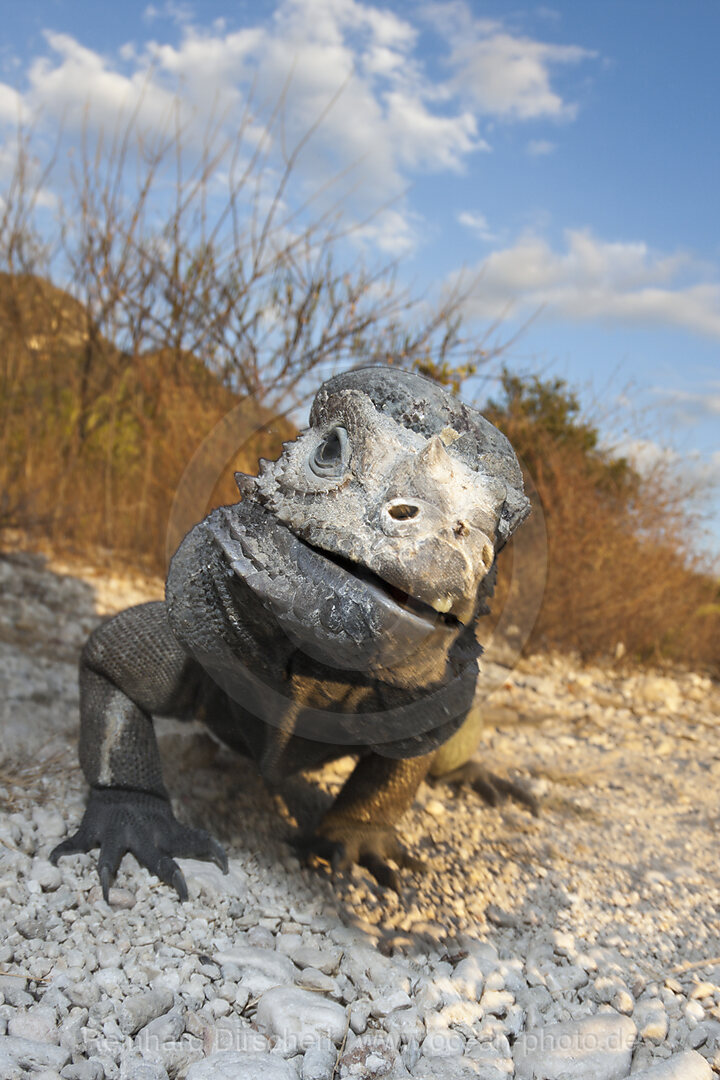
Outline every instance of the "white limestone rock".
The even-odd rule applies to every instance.
[[[125,998],[118,1012],[118,1021],[121,1032],[126,1035],[134,1035],[153,1020],[168,1012],[173,1007],[174,997],[170,990],[159,988],[142,992]]]
[[[636,1026],[630,1018],[610,1012],[602,1012],[577,1021],[555,1024],[521,1034],[513,1046],[516,1080],[533,1080],[540,1075],[545,1080],[623,1080],[628,1075],[637,1031]]]
[[[694,1050],[690,1050],[673,1056],[633,1075],[632,1080],[712,1080],[713,1073],[706,1059]]]
[[[258,1003],[256,1018],[259,1027],[277,1036],[286,1042],[296,1043],[298,1050],[307,1049],[325,1036],[337,1045],[341,1042],[347,1028],[346,1011],[337,1003],[312,992],[294,987],[276,987],[266,991]]]
[[[226,1051],[213,1054],[201,1061],[191,1065],[186,1075],[186,1080],[298,1080],[298,1075],[293,1065],[277,1056],[269,1054]]]

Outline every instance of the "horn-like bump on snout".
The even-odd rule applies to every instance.
[[[452,470],[452,459],[447,453],[444,445],[441,439],[438,435],[433,435],[419,454],[417,460],[419,465],[429,469],[438,468],[448,469]]]

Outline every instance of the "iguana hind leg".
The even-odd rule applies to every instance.
[[[190,828],[175,820],[163,781],[151,715],[190,716],[205,678],[200,666],[183,651],[169,627],[162,601],[127,609],[99,627],[88,640],[80,659],[80,761],[92,791],[79,830],[55,848],[50,857],[54,863],[62,856],[100,848],[98,868],[105,898],[123,856],[130,851],[143,866],[175,888],[182,900],[187,897],[186,883],[173,855],[212,859],[225,871],[228,863],[221,846],[204,831]]]
[[[485,802],[494,807],[509,798],[526,806],[536,817],[539,813],[539,803],[535,796],[523,785],[498,776],[472,757],[480,746],[483,734],[484,720],[482,709],[476,706],[470,710],[463,723],[454,735],[438,749],[431,763],[428,779],[435,783],[448,783],[455,786],[470,786]]]
[[[498,776],[487,769],[479,762],[470,760],[449,772],[432,777],[435,783],[447,783],[458,786],[462,785],[469,786],[489,805],[494,807],[509,798],[526,806],[534,816],[539,816],[540,806],[538,799],[523,785]]]

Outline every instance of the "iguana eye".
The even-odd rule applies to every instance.
[[[348,452],[348,438],[347,431],[341,427],[333,428],[315,450],[311,457],[309,462],[312,472],[321,477],[339,477],[346,471]]]

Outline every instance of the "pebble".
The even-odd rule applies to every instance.
[[[634,1008],[634,1000],[631,994],[626,989],[619,989],[613,996],[610,1003],[617,1012],[627,1015],[632,1015]]]
[[[120,968],[122,959],[121,954],[117,947],[113,944],[104,943],[97,946],[96,956],[98,964],[101,968]]]
[[[97,1060],[85,1060],[66,1065],[62,1070],[61,1075],[64,1080],[103,1080],[103,1071],[102,1066]]]
[[[219,897],[243,899],[247,893],[248,879],[238,860],[229,860],[228,874],[223,874],[222,870],[213,863],[192,859],[178,859],[178,864],[181,868],[186,879],[189,894],[195,899],[203,898],[207,902],[211,903]]]
[[[141,1058],[125,1058],[122,1063],[120,1071],[120,1076],[119,1080],[169,1080],[168,1072],[164,1066],[158,1062],[154,1062],[146,1061]]]
[[[633,1018],[638,1027],[641,1038],[650,1040],[657,1043],[663,1042],[668,1032],[668,1018],[664,1003],[659,998],[643,999],[635,1003]]]
[[[695,1049],[706,1044],[713,1046],[720,1050],[720,1018],[704,1020],[689,1032],[688,1042],[690,1047]]]
[[[306,1049],[325,1035],[338,1045],[346,1032],[346,1011],[338,1004],[310,991],[287,987],[277,987],[264,992],[258,1003],[256,1017],[258,1026],[288,1042],[293,1042],[300,1048]]]
[[[712,1071],[707,1061],[697,1051],[692,1050],[672,1056],[672,1057],[649,1068],[633,1074],[632,1080],[712,1080]]]
[[[514,995],[507,991],[486,989],[480,1000],[481,1008],[487,1013],[497,1016],[504,1016],[508,1010],[515,1002]]]
[[[24,988],[24,983],[20,980],[16,979],[12,980],[11,979],[3,980],[0,975],[0,987],[5,1005],[18,1008],[31,1006],[35,1003],[33,998]]]
[[[235,1051],[246,1053],[264,1053],[270,1050],[270,1040],[245,1019],[236,1015],[231,1015],[214,1020],[206,1015],[204,1019],[201,1018],[196,1030],[188,1022],[187,1027],[202,1040],[203,1049],[207,1052]]]
[[[365,1001],[355,1003],[350,1007],[349,1018],[350,1029],[356,1034],[362,1034],[366,1029],[368,1020],[370,1013],[370,1003]]]
[[[8,1035],[0,1036],[0,1061],[4,1059],[21,1068],[37,1071],[43,1068],[51,1068],[59,1070],[68,1063],[71,1054],[63,1047],[48,1043],[26,1038]]]
[[[45,839],[52,840],[56,840],[65,836],[67,831],[67,823],[64,817],[56,810],[49,810],[40,806],[35,806],[32,811],[32,821],[36,826],[39,834]],[[46,859],[37,861],[45,863]]]
[[[126,1035],[135,1035],[151,1021],[172,1009],[174,1000],[172,992],[165,989],[157,989],[143,992],[125,998],[118,1012],[118,1021],[121,1032]]]
[[[177,1041],[185,1029],[185,1017],[179,1010],[173,1010],[155,1018],[141,1028],[136,1037],[135,1045],[141,1049],[144,1055],[160,1053],[163,1047],[167,1044]]]
[[[202,1061],[192,1064],[186,1073],[186,1080],[298,1080],[298,1075],[293,1065],[279,1057],[263,1054],[223,1051],[209,1056]]]
[[[370,1012],[373,1016],[381,1018],[386,1016],[395,1010],[408,1008],[412,1003],[410,996],[403,990],[399,990],[380,991],[373,999]]]
[[[588,984],[589,977],[587,971],[579,965],[558,966],[547,974],[546,981],[547,988],[552,992],[565,992],[578,989]]]
[[[444,1025],[438,1025],[429,1030],[421,1044],[422,1055],[427,1058],[439,1058],[444,1059],[463,1056],[465,1048],[465,1039],[459,1031]]]
[[[333,1080],[333,1074],[337,1058],[337,1053],[333,1046],[318,1045],[309,1048],[304,1055],[301,1074],[302,1080]]]
[[[709,793],[720,784],[720,737],[708,722],[717,712],[717,685],[708,679],[675,673],[659,688],[647,684],[655,676],[585,665],[566,657],[529,658],[497,679],[506,714],[496,728],[488,719],[487,757],[503,770],[532,768],[534,788],[551,809],[536,822],[510,802],[501,814],[488,814],[474,794],[424,787],[418,807],[404,818],[402,838],[410,849],[432,855],[427,876],[409,877],[401,905],[359,870],[330,880],[300,869],[281,839],[286,833],[250,766],[237,759],[233,771],[211,767],[201,739],[184,726],[158,720],[163,759],[179,808],[228,844],[231,873],[225,877],[213,864],[182,861],[191,897],[185,905],[128,857],[105,904],[98,884],[95,852],[51,865],[46,854],[81,819],[85,788],[75,761],[77,716],[76,652],[96,620],[92,593],[83,583],[27,563],[19,567],[0,557],[0,698],[1,754],[21,745],[38,747],[21,759],[31,763],[50,739],[66,757],[13,788],[10,768],[0,778],[0,1078],[54,1080],[381,1080],[524,1080],[532,1059],[531,1039],[545,1038],[541,1075],[586,1080],[629,1076],[629,1051],[611,1038],[639,1029],[632,1076],[708,1080],[706,1059],[720,1065],[720,964],[696,968],[693,961],[718,955],[713,928],[720,899]],[[663,746],[663,776],[678,794],[666,799],[664,785],[648,784],[646,770]],[[342,782],[348,762],[322,769],[323,799]],[[107,595],[121,608],[134,593],[119,581]],[[13,611],[37,646],[17,645]],[[664,703],[680,697],[683,715],[672,716]],[[533,723],[509,724],[519,714]]]
[[[692,999],[685,1004],[684,1013],[686,1017],[693,1025],[702,1021],[705,1017],[705,1010],[702,1004],[698,1000]]]
[[[290,953],[291,959],[301,968],[311,967],[327,975],[335,974],[339,968],[343,953],[341,949],[320,949],[310,946],[300,946]]]
[[[58,889],[61,885],[63,881],[62,873],[60,869],[52,864],[46,859],[35,858],[30,873],[30,880],[37,882],[44,891],[53,891]]]
[[[482,993],[484,985],[490,986],[490,979],[498,974],[504,985],[504,979],[498,970],[492,970],[487,976],[487,984],[484,969],[477,956],[472,955],[462,959],[456,966],[452,975],[453,982],[457,984],[458,990],[461,994],[478,1000]],[[495,989],[502,989],[502,986],[496,986]]]
[[[533,1031],[521,1033],[513,1047],[516,1080],[533,1080],[541,1074],[545,1080],[624,1080],[629,1071],[636,1034],[636,1026],[629,1018],[612,1013],[599,1013],[578,1021],[551,1025]]]
[[[268,989],[278,985],[293,985],[299,970],[289,958],[271,949],[258,946],[242,946],[220,952],[215,954],[214,958],[219,965],[234,965],[241,973],[243,983],[253,996],[258,996]]]
[[[12,1036],[48,1043],[59,1043],[59,1032],[57,1028],[55,1010],[43,1005],[34,1005],[26,1011],[17,1011],[8,1021],[8,1033]]]
[[[301,987],[306,989],[339,996],[340,992],[337,980],[311,967],[308,967],[303,969],[296,979],[296,984]]]
[[[411,1074],[424,1080],[479,1080],[505,1080],[513,1074],[506,1070],[499,1076],[496,1069],[483,1073],[478,1070],[477,1063],[468,1057],[464,1058],[444,1059],[440,1057],[428,1057],[422,1056]],[[375,1076],[393,1076],[389,1069],[385,1074],[376,1072]]]
[[[100,1000],[101,990],[96,977],[96,981],[89,981],[82,983],[73,983],[65,986],[64,992],[72,1005],[84,1008],[89,1008],[94,1005]]]

